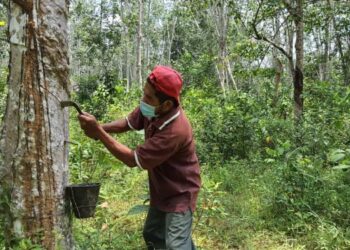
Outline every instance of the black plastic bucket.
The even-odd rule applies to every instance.
[[[86,218],[93,217],[95,212],[96,205],[98,201],[99,191],[100,187],[100,183],[87,183],[83,184],[79,184],[71,185],[66,187],[69,196],[73,207],[73,211],[77,219],[78,218]]]

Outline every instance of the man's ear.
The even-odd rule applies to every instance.
[[[174,106],[174,105],[173,101],[169,100],[166,100],[162,105],[162,109],[164,113],[165,113],[171,110]]]

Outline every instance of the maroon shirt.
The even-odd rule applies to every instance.
[[[196,206],[196,202],[201,183],[198,159],[196,155],[192,130],[191,126],[182,109],[178,107],[162,117],[150,120],[143,116],[139,108],[137,108],[126,118],[129,126],[133,129],[138,130],[144,129],[145,133],[145,144],[137,146],[134,152],[136,164],[141,168],[148,170],[150,193],[150,205],[166,212],[183,212],[190,208],[194,211]]]

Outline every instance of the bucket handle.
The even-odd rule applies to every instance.
[[[73,192],[73,188],[72,187],[68,187],[70,188],[71,198],[71,200],[74,202],[73,207],[74,205],[78,213],[80,219],[81,216],[79,208],[75,200]]]

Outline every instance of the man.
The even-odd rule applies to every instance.
[[[181,107],[179,102],[182,79],[179,73],[171,68],[163,66],[156,66],[147,79],[144,89],[144,94],[139,106],[124,119],[101,125],[96,121],[95,117],[87,113],[78,116],[80,124],[86,135],[92,138],[100,140],[115,157],[130,167],[137,166],[148,171],[150,194],[150,207],[144,227],[143,236],[148,248],[153,249],[186,250],[195,249],[191,236],[192,217],[200,187],[200,173],[198,161],[195,151],[192,129]],[[138,146],[133,150],[115,140],[109,133],[119,133],[131,130],[145,130],[145,143]]]

